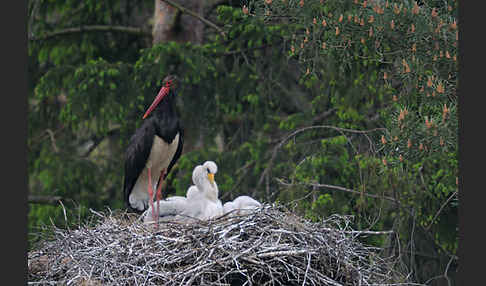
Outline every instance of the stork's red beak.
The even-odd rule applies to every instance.
[[[157,106],[162,100],[169,92],[169,87],[166,85],[164,85],[160,90],[158,94],[151,105],[147,110],[143,117],[144,120]]]

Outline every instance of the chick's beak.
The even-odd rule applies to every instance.
[[[207,175],[209,180],[212,185],[214,185],[214,174],[210,173],[208,173],[208,175]]]

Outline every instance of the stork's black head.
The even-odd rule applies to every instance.
[[[177,77],[174,75],[169,75],[164,78],[162,87],[154,100],[151,105],[147,110],[144,115],[143,118],[144,119],[152,112],[163,99],[166,95],[168,95],[170,90],[174,90],[177,85]]]
[[[164,78],[163,82],[163,86],[165,86],[173,90],[177,87],[178,80],[177,76],[173,75],[168,75]]]

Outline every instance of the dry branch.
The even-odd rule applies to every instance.
[[[28,198],[28,203],[47,204],[57,204],[62,198],[59,196],[49,196],[33,195],[29,195]]]
[[[385,199],[393,202],[397,202],[397,200],[391,197],[386,196],[382,195],[377,195],[363,192],[357,191],[350,189],[344,187],[327,184],[311,183],[288,183],[282,180],[283,179],[276,178],[277,182],[278,182],[283,185],[288,186],[300,185],[309,186],[320,188],[325,188],[334,190],[338,190],[351,193],[358,195],[362,195],[373,198],[380,199]]]
[[[29,40],[33,41],[44,40],[58,36],[71,34],[85,32],[120,32],[149,37],[153,36],[152,34],[140,28],[135,27],[131,27],[111,25],[92,25],[88,26],[84,26],[63,29],[49,33],[44,34],[39,36],[29,36]]]
[[[215,24],[196,13],[186,8],[171,0],[159,0],[165,2],[170,5],[182,12],[192,16],[196,18],[205,24],[216,30],[224,37],[225,35],[224,31],[219,27]]]
[[[449,201],[457,195],[458,191],[455,191],[441,206],[434,216],[430,223],[429,224],[425,229],[428,231],[433,224],[434,222],[437,218],[440,213],[443,209],[449,202]]]
[[[266,206],[246,216],[225,216],[212,221],[189,224],[175,223],[161,223],[157,231],[150,225],[142,224],[138,216],[124,212],[94,213],[90,223],[71,230],[64,230],[53,226],[53,238],[46,240],[28,253],[29,284],[110,285],[298,285],[390,285],[406,281],[405,276],[393,269],[393,259],[380,257],[378,248],[364,245],[357,240],[358,231],[351,229],[350,217],[333,215],[318,223],[313,223],[291,213],[282,207]],[[381,235],[386,233],[367,233]]]
[[[267,166],[262,173],[258,181],[256,186],[255,191],[251,196],[256,196],[256,190],[260,188],[264,180],[264,179],[268,179],[269,174],[272,168],[278,152],[286,142],[295,137],[299,134],[310,130],[323,129],[329,129],[337,131],[344,135],[344,132],[360,134],[365,136],[369,142],[370,146],[370,150],[373,150],[373,145],[372,141],[367,134],[372,132],[379,131],[384,131],[384,128],[376,128],[368,130],[359,130],[343,128],[329,125],[314,125],[297,129],[287,135],[272,149],[271,156],[268,162]],[[269,191],[267,187],[267,196]]]

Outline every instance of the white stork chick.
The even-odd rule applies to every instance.
[[[234,201],[229,201],[224,204],[223,209],[224,214],[226,214],[230,212],[234,215],[244,214],[248,214],[250,211],[261,207],[261,203],[254,199],[248,196],[240,196],[233,200]]]
[[[217,171],[217,166],[213,161],[209,161],[195,167],[192,178],[195,185],[189,187],[186,193],[186,197],[178,196],[170,197],[165,200],[159,202],[160,208],[159,218],[165,221],[187,221],[193,219],[205,220],[220,216],[224,213],[221,201],[217,198],[218,194],[218,188],[213,176]],[[144,222],[149,222],[153,221],[152,214],[152,208],[150,207],[145,214]]]
[[[201,166],[205,169],[200,174],[198,173],[196,178],[193,178],[194,183],[200,191],[197,195],[200,195],[202,190],[205,203],[205,208],[204,215],[205,219],[215,218],[223,215],[223,207],[222,202],[218,199],[219,193],[219,189],[214,177],[218,170],[216,163],[212,161],[207,161]]]

